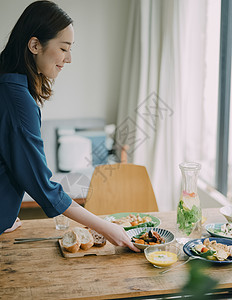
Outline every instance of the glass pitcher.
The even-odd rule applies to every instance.
[[[202,215],[200,202],[199,197],[197,191],[197,182],[199,170],[201,169],[201,165],[199,163],[191,162],[184,162],[179,165],[182,173],[182,186],[180,198],[177,209],[177,226],[176,239],[178,243],[184,244],[188,241],[192,239],[201,238],[202,228],[201,223]]]

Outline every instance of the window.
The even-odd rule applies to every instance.
[[[232,108],[230,104],[231,94],[231,55],[232,33],[232,2],[229,0],[216,1],[209,1],[209,10],[207,30],[206,65],[206,75],[204,105],[204,119],[205,119],[203,131],[202,165],[203,165],[201,177],[232,201],[232,124],[229,122],[232,117]]]
[[[201,161],[202,167],[200,174],[200,177],[210,185],[216,188],[216,171],[217,127],[218,98],[219,65],[220,41],[220,23],[221,1],[219,0],[208,1],[207,11],[206,30],[205,68],[205,81],[203,105],[203,117]]]
[[[226,196],[230,192],[228,188],[228,170],[230,169],[228,166],[230,162],[228,152],[229,154],[229,131],[230,109],[230,104],[231,72],[231,48],[232,36],[231,38],[232,30],[232,4],[230,0],[222,0],[221,11],[221,20],[220,43],[220,53],[219,76],[219,87],[218,124],[217,149],[216,172],[216,188],[222,193]]]

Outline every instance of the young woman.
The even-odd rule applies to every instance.
[[[52,82],[62,70],[66,63],[71,63],[71,48],[74,41],[73,21],[67,14],[54,3],[50,1],[36,1],[28,6],[18,20],[11,33],[8,41],[0,56],[0,234],[17,228],[21,224],[17,218],[22,200],[25,191],[35,199],[49,217],[53,217],[62,214],[74,220],[94,229],[105,236],[109,241],[116,245],[127,246],[133,250],[139,251],[131,242],[123,228],[99,218],[74,202],[63,190],[60,184],[50,181],[51,173],[47,166],[40,132],[41,118],[39,107],[50,97],[52,92],[51,88]]]

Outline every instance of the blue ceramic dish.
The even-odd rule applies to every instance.
[[[191,257],[196,257],[202,260],[215,264],[225,264],[232,263],[232,257],[230,256],[224,261],[210,260],[206,258],[201,257],[195,254],[191,249],[198,244],[203,243],[203,241],[206,239],[204,238],[200,239],[198,239],[192,240],[188,242],[183,246],[183,250],[185,253],[186,254]],[[224,238],[212,237],[208,239],[211,241],[215,240],[218,243],[224,244],[228,246],[232,246],[232,240]]]

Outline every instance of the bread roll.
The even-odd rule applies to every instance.
[[[80,242],[80,246],[83,250],[87,250],[93,246],[94,244],[94,240],[92,235],[88,229],[79,227],[75,227],[73,230],[76,234]]]
[[[75,232],[73,231],[69,231],[65,233],[61,241],[62,246],[69,252],[74,253],[78,252],[78,251],[80,247],[80,242]]]
[[[94,241],[94,246],[101,247],[105,245],[106,243],[106,238],[101,234],[92,229],[90,229],[90,231],[93,237]]]

